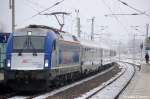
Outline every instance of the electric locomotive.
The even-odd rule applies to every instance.
[[[76,37],[70,34],[63,31],[46,26],[38,25],[30,25],[26,27],[21,29],[16,30],[15,32],[11,34],[8,40],[6,54],[6,62],[5,71],[4,75],[5,81],[12,89],[17,90],[27,91],[28,90],[43,90],[47,88],[52,84],[54,83],[63,82],[69,79],[73,79],[76,77],[80,76],[89,72],[98,70],[102,65],[110,63],[110,57],[112,57],[116,54],[109,54],[115,51],[108,49],[110,48],[104,48],[98,44],[90,42],[88,43],[85,41],[80,40]]]

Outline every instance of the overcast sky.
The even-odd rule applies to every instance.
[[[72,14],[70,16],[66,16],[65,21],[66,26],[65,24],[64,30],[74,33],[76,33],[75,9],[79,9],[80,11],[79,15],[81,19],[81,31],[84,33],[90,34],[91,30],[91,25],[90,27],[91,22],[90,20],[94,15],[95,19],[95,33],[98,34],[103,33],[108,34],[111,39],[119,40],[120,39],[126,40],[130,38],[132,38],[133,33],[145,34],[145,25],[146,23],[150,23],[150,17],[146,16],[147,15],[129,16],[104,16],[107,14],[126,14],[139,13],[134,10],[124,5],[120,2],[117,0],[64,0],[62,3],[56,6],[45,12],[43,13],[50,13],[56,11],[56,12],[60,11],[64,11]],[[35,17],[31,18],[30,17],[34,15],[38,12],[49,7],[54,4],[61,0],[15,0],[16,2],[16,21],[17,27],[23,26],[29,24],[42,24],[55,27],[59,27],[57,22],[54,17],[50,16],[45,16],[39,15]],[[122,0],[133,7],[142,11],[145,12],[150,15],[150,0]],[[134,29],[130,27],[133,26],[139,26],[137,31]],[[101,26],[106,26],[108,27],[103,30],[101,28]],[[1,4],[0,2],[0,6],[3,6],[2,2]],[[4,1],[6,0],[1,0]],[[103,36],[104,37],[107,35]]]

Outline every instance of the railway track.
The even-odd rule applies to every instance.
[[[115,77],[109,81],[103,84],[103,86],[101,86],[96,90],[93,92],[89,92],[89,95],[87,92],[87,95],[80,97],[76,98],[79,99],[77,98],[81,99],[79,98],[86,99],[90,99],[94,98],[95,99],[95,98],[100,99],[98,98],[102,99],[104,98],[111,99],[117,99],[118,97],[123,91],[129,83],[133,77],[135,73],[135,68],[134,66],[134,71],[131,76],[126,83],[123,84],[122,89],[121,86],[115,84],[124,80],[122,79],[127,77],[124,75],[127,74],[129,70],[128,66],[126,65],[129,63],[125,63],[125,62],[120,64],[124,65],[122,64],[124,64],[126,68],[127,69],[122,70],[122,72],[121,72]],[[117,89],[117,87],[120,87],[120,89]],[[114,90],[112,89],[115,88]]]
[[[100,73],[88,78],[82,80],[78,82],[75,82],[75,83],[61,88],[45,94],[39,96],[32,99],[39,99],[43,98],[54,99],[71,99],[75,98],[84,93],[98,86],[109,79],[121,70],[117,67],[119,66],[114,66]]]
[[[2,96],[2,99],[8,98],[11,99],[21,98],[22,99],[39,99],[44,98],[53,99],[57,99],[61,97],[61,99],[64,99],[68,98],[70,99],[75,98],[85,93],[90,90],[95,88],[100,85],[102,85],[104,86],[100,89],[99,89],[87,97],[85,98],[87,99],[91,98],[93,96],[101,90],[105,88],[106,86],[110,85],[113,81],[108,83],[103,83],[109,80],[113,77],[114,78],[117,73],[118,77],[115,78],[114,81],[118,78],[122,75],[123,75],[125,71],[125,67],[124,70],[123,67],[119,67],[115,65],[116,66],[113,66],[97,74],[87,78],[81,79],[80,81],[72,82],[71,84],[63,86],[58,88],[50,89],[46,92],[42,92],[30,94],[31,95],[27,94],[23,94],[23,95],[19,93],[11,93],[0,96],[0,99],[1,99]],[[124,71],[122,73],[121,70],[123,70]],[[119,73],[121,74],[118,74]],[[79,91],[80,90],[82,91]],[[75,93],[72,93],[73,92]]]
[[[135,75],[136,71],[136,67],[138,67],[138,68],[140,67],[132,63],[124,62],[126,65],[126,63],[132,65],[134,69],[134,71],[131,77],[124,87],[118,94],[115,98],[116,99],[118,99],[119,95],[124,91],[131,81],[132,79]]]
[[[26,94],[22,95],[20,95],[18,94],[11,97],[9,97],[9,99],[13,99],[20,98],[20,97],[24,99],[29,99],[33,98],[40,97],[45,94],[48,94],[48,98],[50,96],[52,96],[56,94],[71,88],[86,82],[90,80],[95,78],[96,77],[104,74],[114,69],[115,66],[109,66],[103,70],[99,73],[95,75],[95,73],[91,73],[93,74],[89,76],[91,77],[81,78],[83,79],[78,79],[78,81],[73,82],[69,82],[69,84],[59,87],[55,88],[53,88],[51,89],[50,87],[48,91],[44,92],[35,93],[31,95]]]

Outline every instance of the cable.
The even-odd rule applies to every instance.
[[[60,0],[62,1],[57,2],[51,6],[39,12],[27,19],[23,20],[23,22],[25,22],[29,20],[30,20],[38,15],[42,14],[41,13],[46,11],[58,5],[64,1],[65,0]],[[17,25],[16,24],[16,26],[17,26]]]
[[[35,9],[35,8],[28,4],[26,3],[28,2],[23,2],[27,4],[27,6],[34,10],[34,11],[39,12],[39,10]],[[27,0],[22,0],[25,1]]]
[[[113,14],[107,14],[104,16],[113,16],[118,15],[116,16],[122,15],[120,16],[125,15],[127,16],[130,15],[128,16],[133,15],[144,15],[140,13],[130,13],[132,14],[124,13],[115,13]]]
[[[44,7],[39,4],[40,3],[35,2],[32,0],[25,0],[27,1],[32,4],[32,5],[37,6],[43,9]]]
[[[118,22],[119,23],[121,24],[126,32],[128,32],[128,30],[120,20],[119,20],[117,16],[114,16],[114,17]],[[101,0],[106,7],[108,8],[111,13],[113,13],[113,12],[109,6],[108,6],[104,0]]]
[[[136,11],[149,17],[150,17],[150,15],[148,14],[145,13],[147,12],[144,12],[131,6],[125,2],[124,2],[120,0],[118,0],[118,1],[132,9]]]
[[[56,6],[65,0],[61,0],[63,1],[57,2],[53,5],[43,10],[32,16],[31,17],[31,18],[36,17],[36,16],[41,14],[41,13],[46,11]]]

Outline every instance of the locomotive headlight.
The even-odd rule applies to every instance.
[[[27,34],[29,36],[33,35],[32,34],[32,31],[28,31]]]
[[[7,60],[7,67],[10,67],[11,65],[11,64],[10,60]]]
[[[45,64],[45,67],[48,67],[48,60],[46,58],[45,62],[44,66]]]

